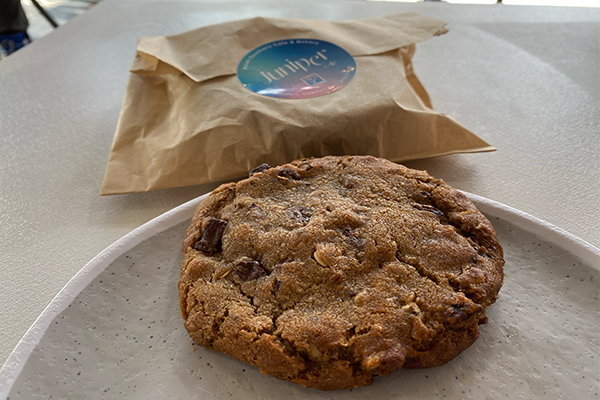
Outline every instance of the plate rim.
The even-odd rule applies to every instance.
[[[29,357],[46,332],[53,319],[68,307],[79,293],[86,287],[105,269],[121,255],[151,237],[191,218],[198,203],[211,193],[207,193],[182,204],[154,218],[131,231],[114,242],[97,255],[75,274],[50,302],[19,341],[0,370],[0,400],[6,399]]]
[[[55,317],[67,308],[81,291],[87,287],[97,276],[122,254],[151,237],[191,218],[197,205],[211,193],[207,193],[182,204],[154,218],[128,233],[110,245],[91,260],[61,289],[27,331],[13,350],[0,370],[0,400],[7,398],[13,385],[16,381],[28,359]],[[600,271],[600,249],[580,238],[562,229],[532,215],[509,206],[484,197],[467,192],[461,191],[471,200],[480,211],[490,217],[500,218],[527,231],[543,237],[579,259],[583,263]]]

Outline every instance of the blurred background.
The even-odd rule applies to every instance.
[[[20,0],[21,10],[18,10],[19,0],[0,0],[0,59],[5,58],[30,42],[38,39],[49,34],[72,19],[86,12],[102,0]],[[27,30],[23,31],[24,24]]]
[[[49,13],[52,19],[59,25],[63,25],[73,18],[83,13],[102,0],[37,0],[37,2],[43,9]],[[21,0],[21,3],[30,24],[28,32],[32,40],[37,39],[51,33],[54,28],[52,24],[44,16],[31,0]]]
[[[67,23],[72,19],[91,9],[104,0],[0,0],[0,60],[17,51],[29,43],[51,33],[55,29]],[[477,4],[488,5],[492,7],[501,7],[505,5],[587,7],[600,8],[600,0],[367,0],[371,1],[389,1],[414,3],[428,1],[438,1],[456,4]],[[21,10],[17,10],[20,1]]]

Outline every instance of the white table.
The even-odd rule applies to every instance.
[[[171,34],[218,22],[261,15],[339,20],[413,11],[448,21],[449,34],[418,44],[414,67],[438,110],[450,114],[499,150],[494,153],[455,155],[406,163],[411,167],[425,169],[458,188],[510,205],[562,228],[600,247],[600,166],[599,162],[600,108],[600,9],[453,5],[435,3],[313,2],[204,2],[196,0],[108,0],[0,63],[0,365],[4,362],[15,345],[45,307],[74,274],[103,249],[128,232],[156,216],[215,187],[211,185],[165,190],[151,193],[101,197],[99,193],[138,37]]]

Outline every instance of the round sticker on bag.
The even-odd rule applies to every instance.
[[[276,41],[262,45],[248,53],[238,64],[237,75],[242,85],[252,91],[262,95],[279,98],[292,99],[302,99],[322,96],[336,91],[342,88],[350,82],[356,71],[356,63],[353,57],[343,49],[336,45],[326,41],[311,39],[290,39]]]

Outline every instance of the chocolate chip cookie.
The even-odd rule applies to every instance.
[[[496,300],[503,281],[503,252],[491,224],[463,194],[423,171],[412,170],[389,161],[368,157],[330,157],[300,160],[278,167],[261,166],[252,171],[249,179],[220,186],[198,206],[183,243],[184,260],[179,283],[180,304],[185,326],[195,343],[259,367],[262,373],[317,389],[332,390],[370,385],[376,375],[388,375],[401,368],[423,368],[441,365],[453,359],[478,338],[478,325],[486,322],[485,309]]]

